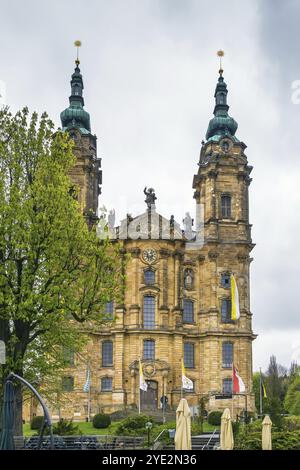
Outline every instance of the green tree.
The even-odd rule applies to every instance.
[[[266,401],[264,405],[264,412],[269,414],[273,423],[279,428],[282,426],[282,414],[284,410],[283,403],[285,392],[285,386],[284,382],[286,379],[286,369],[283,367],[277,364],[276,357],[271,355],[269,365],[266,374],[266,381],[265,385],[267,390],[267,397]]]
[[[293,379],[288,388],[284,403],[286,409],[290,414],[295,415],[300,415],[300,377],[299,375],[295,375]]]
[[[260,408],[260,372],[255,372],[253,375],[253,392],[255,396],[255,406],[257,411],[259,412]]]
[[[103,322],[102,312],[106,302],[119,296],[122,274],[121,258],[117,247],[113,247],[107,239],[100,240],[94,227],[90,231],[80,211],[78,203],[71,189],[72,185],[68,173],[75,163],[72,141],[67,134],[60,131],[53,133],[54,127],[46,113],[39,118],[35,112],[30,116],[27,107],[13,116],[7,108],[0,111],[0,339],[6,343],[7,362],[1,369],[2,384],[10,370],[41,383],[46,375],[63,364],[62,346],[79,348],[86,321]],[[16,386],[16,409],[15,433],[22,434],[22,386]]]

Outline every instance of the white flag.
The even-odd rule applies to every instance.
[[[186,376],[185,368],[184,366],[184,362],[182,358],[182,388],[185,389],[189,390],[193,390],[194,386],[193,381]]]
[[[146,381],[145,381],[142,369],[141,361],[139,359],[139,375],[140,385],[140,389],[144,391],[147,391],[148,386],[147,385]]]

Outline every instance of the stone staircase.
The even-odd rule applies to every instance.
[[[219,431],[216,431],[212,432],[207,432],[202,434],[198,436],[192,436],[192,449],[195,450],[215,450],[216,448],[220,446],[220,433]]]
[[[198,436],[192,436],[192,450],[216,450],[220,445],[220,431],[216,430],[212,432],[207,432],[202,434]],[[160,446],[157,443],[156,449],[162,448],[166,450],[174,450],[174,445]]]

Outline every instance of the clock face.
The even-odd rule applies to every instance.
[[[157,258],[157,254],[155,250],[151,248],[150,248],[143,250],[143,254],[142,256],[144,261],[148,263],[153,263]]]

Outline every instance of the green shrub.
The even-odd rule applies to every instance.
[[[284,428],[289,431],[291,431],[300,430],[300,416],[287,416],[289,417],[285,417],[283,421],[284,425]]]
[[[191,426],[191,434],[194,435],[199,435],[203,433],[203,424],[202,424],[197,420],[193,420]]]
[[[44,416],[36,416],[32,418],[30,426],[31,430],[35,430],[40,431],[42,425],[44,421]]]
[[[232,422],[232,427],[234,438],[239,435],[241,423],[238,421],[233,422],[235,421]]]
[[[298,431],[291,432],[285,431],[277,431],[272,433],[272,450],[300,450],[300,432]],[[242,434],[241,432],[238,437],[235,441],[235,449],[242,450],[261,450],[262,446],[262,432],[256,432],[246,433],[245,430]]]
[[[247,428],[248,432],[258,432],[262,431],[262,420],[260,419],[258,419],[247,425]]]
[[[109,415],[103,414],[96,414],[93,418],[93,427],[97,429],[107,428],[111,423],[111,419]]]
[[[81,432],[78,427],[77,425],[74,425],[72,420],[69,420],[61,418],[53,427],[53,434],[63,436],[73,435],[77,435],[81,434]]]
[[[146,434],[147,431],[145,426],[148,421],[149,423],[149,421],[153,423],[153,419],[148,416],[144,415],[133,415],[126,418],[120,422],[115,431],[116,436],[117,435],[135,435]]]
[[[221,425],[221,420],[222,412],[220,411],[212,411],[214,412],[210,412],[208,416],[208,423],[212,425],[217,426]]]
[[[234,449],[243,450],[261,450],[262,444],[262,439],[261,432],[255,432],[247,434],[243,431],[244,432],[240,432],[234,443]]]
[[[272,446],[273,450],[300,450],[300,432],[298,431],[290,432],[286,431],[283,431],[279,432],[273,433],[272,440]]]

